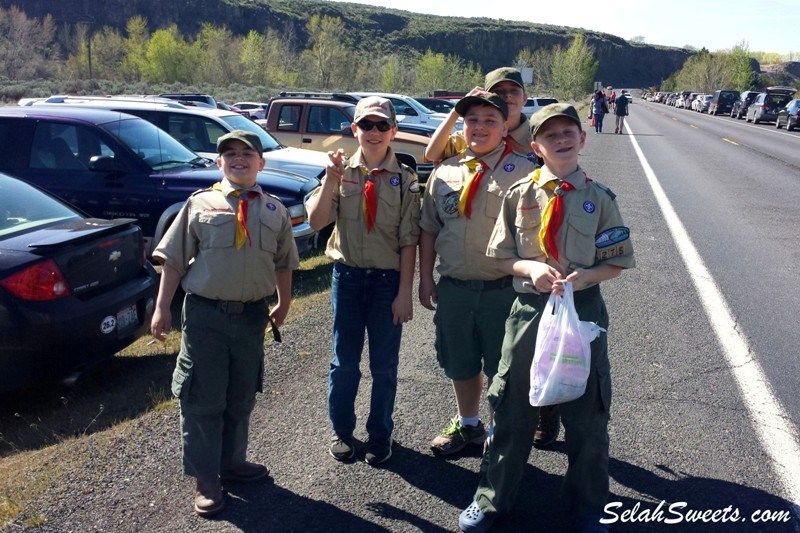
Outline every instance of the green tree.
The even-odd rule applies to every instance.
[[[302,53],[302,63],[307,66],[308,81],[312,84],[325,89],[329,89],[344,79],[350,52],[347,47],[344,29],[341,19],[334,17],[313,15],[307,24],[307,28],[310,38],[311,47]]]
[[[554,50],[551,68],[554,92],[560,97],[567,99],[580,97],[591,90],[599,64],[595,58],[593,48],[587,44],[585,35],[579,32],[574,38],[570,46],[565,50],[559,46]]]
[[[533,87],[536,92],[551,92],[553,89],[552,67],[554,54],[554,49],[539,48],[533,51],[527,48],[520,51],[517,56],[515,63],[520,68],[531,68],[533,72]]]
[[[48,15],[42,19],[30,18],[22,11],[13,5],[10,9],[0,9],[0,72],[11,79],[30,79],[38,77],[47,77],[50,73],[54,52],[52,47],[55,35],[55,24],[52,17]]]
[[[265,83],[270,86],[283,88],[297,86],[299,80],[301,63],[295,48],[295,36],[293,26],[287,24],[282,31],[270,27],[265,34],[264,44],[266,52],[265,61],[262,66],[266,73]],[[342,55],[346,56],[346,52]]]
[[[727,58],[727,68],[730,72],[730,87],[740,91],[744,91],[752,88],[755,80],[755,74],[752,69],[751,62],[746,42],[742,41],[732,48]]]
[[[266,43],[265,37],[254,30],[250,30],[242,42],[239,57],[242,66],[244,79],[246,83],[257,85],[266,85],[268,67]]]
[[[226,85],[234,81],[238,81],[242,79],[240,64],[240,39],[234,37],[228,28],[215,26],[207,22],[202,24],[201,29],[192,45],[194,54],[199,58],[198,64],[203,66],[195,70],[195,80],[209,83],[217,86]]]
[[[146,62],[147,45],[150,37],[148,27],[147,19],[137,15],[128,20],[126,26],[126,35],[124,43],[125,56],[121,67],[123,78],[127,80],[136,81],[142,79],[142,75]]]
[[[400,59],[397,55],[390,55],[384,61],[380,71],[380,88],[381,92],[397,93],[402,90],[404,81],[402,74],[402,67]]]
[[[458,91],[466,91],[482,83],[483,77],[479,66],[470,62],[466,64],[460,57],[433,52],[429,49],[416,61],[414,91],[421,93],[430,93],[434,90],[439,89]]]
[[[176,24],[164,29],[159,29],[153,33],[147,43],[142,72],[144,80],[150,82],[188,82],[193,81],[193,75],[201,64],[196,53],[196,49],[185,41],[179,33]]]

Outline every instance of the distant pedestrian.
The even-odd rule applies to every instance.
[[[617,98],[614,112],[615,116],[615,133],[619,134],[623,133],[624,121],[629,112],[629,101],[625,94],[626,93],[621,93],[619,97]]]
[[[603,91],[599,90],[593,95],[591,102],[591,114],[595,121],[594,125],[596,134],[602,133],[603,125],[603,121],[605,114],[609,113],[608,103]]]
[[[264,192],[256,181],[258,172],[264,167],[263,150],[259,137],[251,132],[236,130],[217,139],[217,164],[224,174],[221,182],[191,195],[152,255],[163,267],[156,307],[151,324],[152,335],[163,340],[171,325],[170,304],[179,282],[187,294],[184,301],[181,347],[172,381],[172,392],[180,400],[183,467],[184,473],[196,478],[195,512],[204,518],[216,514],[226,506],[221,483],[256,481],[269,475],[265,466],[246,461],[250,415],[254,406],[256,392],[261,391],[263,375],[265,330],[269,321],[276,328],[283,323],[290,307],[292,270],[297,268],[299,261],[288,212],[278,198]],[[267,298],[277,292],[278,304],[269,312]]]
[[[372,383],[369,415],[366,424],[368,438],[365,460],[371,466],[382,464],[392,456],[393,420],[402,325],[412,319],[412,290],[419,233],[420,191],[416,172],[399,162],[390,145],[398,130],[395,110],[390,100],[375,96],[361,99],[356,106],[352,131],[359,144],[358,151],[345,163],[342,150],[331,152],[323,183],[307,201],[310,225],[317,230],[334,223],[335,227],[327,245],[326,255],[334,261],[331,296],[333,312],[333,350],[328,379],[328,409],[332,432],[329,454],[341,462],[355,457],[356,447],[353,435],[356,425],[355,402],[361,376],[360,365],[366,332],[369,339],[369,361]]]

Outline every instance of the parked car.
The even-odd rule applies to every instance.
[[[798,114],[800,111],[800,99],[793,99],[784,106],[778,113],[776,120],[776,128],[780,129],[784,124],[789,132],[798,127]]]
[[[427,108],[435,112],[440,113],[447,114],[454,108],[455,104],[448,100],[439,98],[423,97],[417,97],[414,99]]]
[[[98,218],[137,218],[145,237],[148,256],[191,193],[221,180],[222,174],[214,164],[191,151],[168,134],[151,123],[135,116],[113,111],[61,105],[24,107],[0,107],[0,170],[13,174],[46,190]],[[305,197],[321,183],[318,179],[275,170],[266,170],[259,173],[258,182],[264,190],[278,197],[288,209],[292,222],[294,238],[300,251],[310,249],[315,233],[309,225],[303,202]]]
[[[156,279],[154,270],[145,259],[142,232],[133,219],[104,220],[92,218],[28,183],[0,173],[0,392],[19,390],[41,381],[62,377],[110,356],[129,344],[148,329],[154,306]]]
[[[762,121],[774,121],[777,117],[778,111],[788,103],[797,90],[790,87],[773,86],[775,87],[767,87],[765,92],[759,93],[748,108],[745,118],[746,122],[752,121],[755,125]]]
[[[447,114],[434,112],[418,102],[414,98],[404,95],[389,93],[355,92],[346,93],[358,99],[374,95],[389,99],[393,104],[399,122],[422,124],[436,127],[447,118]],[[456,123],[455,129],[460,130],[463,126],[463,121],[460,117]]]
[[[759,93],[755,91],[744,91],[740,93],[738,98],[734,102],[731,111],[731,117],[734,118],[741,119],[745,117],[748,108]]]
[[[730,113],[734,104],[740,94],[736,91],[730,90],[718,90],[713,93],[711,101],[708,108],[709,115],[716,115],[722,113]]]
[[[324,152],[341,147],[348,154],[352,155],[359,146],[351,131],[351,125],[355,110],[354,97],[346,94],[326,93],[281,93],[287,95],[273,98],[270,102],[266,121],[259,121],[267,131],[286,146],[303,147]],[[405,132],[400,129],[391,145],[398,159],[403,163],[415,169],[421,181],[426,181],[434,166],[424,160],[424,152],[429,140],[428,136]]]
[[[32,103],[33,106],[46,105],[57,103],[75,106],[109,109],[137,116],[149,121],[168,133],[197,154],[212,160],[216,159],[216,142],[219,136],[238,128],[258,134],[265,152],[266,168],[296,173],[303,176],[321,179],[328,161],[327,156],[317,151],[285,147],[256,123],[234,112],[198,107],[187,107],[179,103],[168,100],[155,104],[145,99],[120,99],[112,97],[53,96],[42,101]]]
[[[235,106],[232,106],[222,101],[217,101],[216,108],[221,110],[234,112],[247,118],[250,118],[250,113],[242,110]]]
[[[692,101],[692,109],[698,112],[702,113],[708,111],[713,95],[707,94],[700,94]]]
[[[233,105],[240,109],[249,113],[250,118],[254,120],[259,119],[265,119],[267,111],[268,103],[258,102],[238,102]]]
[[[218,101],[211,95],[194,93],[163,93],[156,96],[163,98],[174,100],[181,102],[189,102],[206,107],[217,108]]]
[[[556,98],[545,97],[535,97],[531,98],[528,98],[521,112],[529,118],[537,111],[543,107],[550,104],[559,102]]]

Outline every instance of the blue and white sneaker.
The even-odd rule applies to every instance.
[[[483,512],[474,500],[459,516],[459,526],[462,532],[481,533],[488,531],[497,517],[495,513],[487,514]]]

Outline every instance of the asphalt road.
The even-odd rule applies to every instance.
[[[799,327],[796,312],[800,309],[798,219],[800,200],[800,134],[778,134],[766,125],[755,126],[723,117],[710,117],[637,100],[630,108],[629,135],[612,135],[610,119],[602,136],[590,132],[580,161],[593,177],[613,189],[634,240],[638,266],[602,286],[611,317],[609,341],[614,387],[611,425],[611,498],[620,513],[638,508],[637,519],[611,525],[618,531],[799,531],[800,518],[792,514],[789,523],[752,521],[753,511],[789,511],[800,502],[787,488],[786,465],[796,465],[800,457],[768,453],[769,446],[755,429],[763,420],[745,407],[744,397],[754,391],[738,384],[703,306],[634,149],[632,138],[638,143],[725,301],[778,403],[787,414],[778,428],[796,448],[800,413]],[[192,485],[180,474],[177,411],[149,413],[106,451],[88,452],[86,470],[49,488],[37,505],[47,520],[42,531],[443,531],[456,529],[458,512],[472,500],[479,463],[478,450],[447,460],[432,457],[427,444],[455,411],[450,386],[435,362],[431,313],[417,305],[414,320],[405,328],[401,352],[394,455],[384,468],[373,469],[362,461],[340,464],[327,455],[326,379],[330,346],[330,309],[325,303],[305,317],[285,326],[283,346],[268,349],[266,393],[259,397],[252,423],[250,456],[270,467],[273,481],[257,486],[231,487],[229,508],[213,521],[200,520],[191,511]],[[567,463],[562,437],[550,451],[534,451],[525,470],[522,490],[515,511],[497,523],[497,531],[560,531],[568,521],[556,494]],[[655,511],[661,502],[686,506],[674,508],[687,520],[694,516],[687,510],[738,513],[739,522],[668,524],[644,520],[643,510]],[[358,404],[359,438],[363,439],[370,381],[366,362]]]

